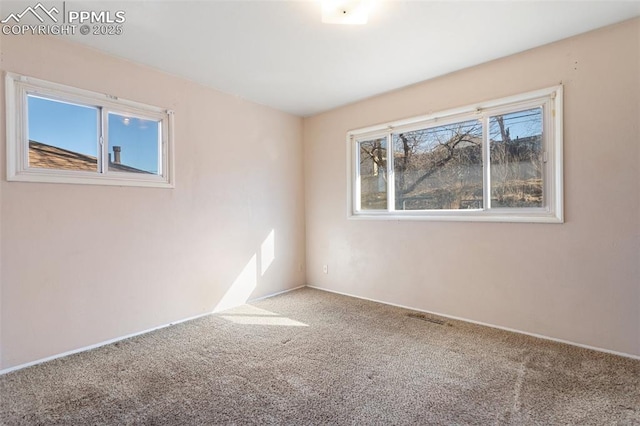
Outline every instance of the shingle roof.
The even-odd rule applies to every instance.
[[[29,140],[29,167],[61,170],[92,171],[97,172],[97,158],[93,156],[87,155],[42,143],[37,141]],[[150,173],[145,171],[121,164],[114,163],[109,161],[109,170],[115,171],[139,173]]]

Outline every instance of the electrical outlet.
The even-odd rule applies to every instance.
[[[323,272],[326,274],[328,274],[328,265],[323,265]]]

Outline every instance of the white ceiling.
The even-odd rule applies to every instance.
[[[320,1],[209,1],[77,2],[67,1],[66,9],[125,10],[124,34],[120,36],[73,36],[74,40],[112,54],[144,64],[256,102],[298,115],[307,116],[365,98],[541,45],[640,15],[640,1],[497,1],[378,1],[367,25],[353,26],[322,24]]]

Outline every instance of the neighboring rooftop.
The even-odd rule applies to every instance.
[[[39,142],[31,140],[29,142],[29,167],[62,170],[87,171],[97,171],[97,158],[93,156],[83,154]],[[138,173],[149,173],[139,169],[109,161],[109,170],[116,171]]]

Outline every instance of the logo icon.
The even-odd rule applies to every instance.
[[[58,22],[57,18],[52,13],[58,14],[59,12],[56,7],[52,7],[51,9],[47,10],[40,2],[35,6],[28,6],[23,12],[16,14],[12,13],[3,20],[0,23],[5,24],[11,20],[15,20],[15,23],[19,23],[22,18],[29,13],[30,13],[34,16],[42,23],[45,22],[41,14],[48,16],[52,21],[56,23]]]

